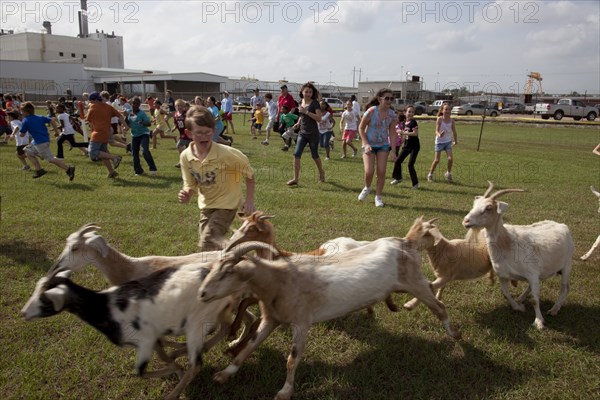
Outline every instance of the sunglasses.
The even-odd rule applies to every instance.
[[[390,96],[386,96],[382,98],[386,101],[392,101],[394,98]]]

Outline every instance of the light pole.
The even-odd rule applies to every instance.
[[[408,82],[408,78],[411,74],[411,72],[409,71],[407,71],[405,77],[405,89],[406,87],[404,99],[407,100],[408,98],[407,93],[408,95],[408,87],[409,83]]]

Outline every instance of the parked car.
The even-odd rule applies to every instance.
[[[521,103],[515,102],[506,107],[502,109],[502,113],[513,114],[521,114],[525,113],[525,105]]]
[[[431,105],[427,106],[426,111],[426,113],[433,116],[437,116],[439,110],[444,103],[452,103],[448,100],[435,100]]]
[[[419,115],[426,114],[427,109],[427,105],[426,102],[422,101],[417,101],[413,103],[413,105],[415,109],[415,115]]]
[[[453,107],[450,114],[457,115],[483,115],[485,110],[486,115],[489,116],[495,117],[499,115],[499,110],[491,108],[486,109],[482,104],[472,103],[469,103]]]
[[[337,98],[323,98],[324,101],[328,103],[331,108],[335,111],[341,111],[345,109],[345,104],[341,99]]]
[[[251,98],[249,97],[239,96],[234,99],[234,104],[244,106],[250,106],[250,104]]]

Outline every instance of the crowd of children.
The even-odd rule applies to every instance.
[[[16,156],[23,170],[34,170],[34,179],[47,173],[39,163],[40,158],[64,170],[71,181],[75,177],[75,167],[64,162],[64,142],[69,143],[69,149],[78,148],[93,161],[100,161],[106,166],[109,178],[115,178],[123,156],[109,152],[109,145],[132,153],[134,175],[145,174],[140,162],[140,150],[152,176],[158,172],[150,148],[157,149],[158,138],[174,140],[180,156],[194,140],[186,121],[190,107],[206,107],[214,121],[213,142],[232,147],[234,137],[226,135],[230,127],[233,134],[232,101],[228,92],[223,92],[222,103],[212,96],[204,97],[196,96],[191,104],[182,99],[175,100],[169,90],[164,102],[150,95],[144,99],[149,115],[141,108],[142,100],[138,97],[131,99],[104,91],[83,94],[81,98],[74,97],[68,101],[65,97],[46,102],[45,117],[37,116],[32,103],[24,102],[21,96],[6,95],[0,97],[0,144],[13,139],[16,144]],[[418,124],[414,118],[414,109],[411,105],[397,115],[391,106],[392,91],[382,89],[365,108],[363,116],[355,95],[347,101],[339,120],[342,159],[346,159],[348,148],[352,151],[351,157],[357,157],[358,149],[353,142],[357,139],[361,141],[365,179],[365,186],[358,199],[364,201],[371,190],[371,181],[377,176],[375,203],[377,207],[383,207],[382,194],[388,159],[394,162],[391,184],[396,185],[402,181],[402,164],[407,157],[412,189],[418,189],[419,182],[415,166],[420,147]],[[333,152],[335,119],[334,112],[326,101],[321,101],[317,88],[310,84],[304,84],[300,94],[300,104],[290,94],[285,84],[276,100],[271,92],[261,96],[257,88],[251,100],[250,133],[252,140],[262,136],[264,127],[265,138],[259,143],[268,146],[273,134],[280,136],[283,143],[281,150],[286,151],[295,144],[293,176],[287,185],[297,185],[299,181],[300,159],[307,145],[318,170],[320,181],[325,181],[325,173],[319,155],[319,147],[325,150],[325,160],[330,160]],[[441,109],[436,122],[434,159],[427,175],[428,182],[432,180],[442,152],[446,152],[448,164],[444,178],[452,182],[452,145],[458,143],[456,128],[450,114],[450,107],[446,104]],[[48,126],[52,129],[56,138],[56,157],[51,153]],[[130,141],[123,137],[131,127]],[[181,168],[181,160],[174,166]]]

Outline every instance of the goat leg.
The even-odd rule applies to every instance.
[[[231,325],[228,338],[231,339],[235,338],[243,320],[247,308],[258,303],[257,299],[253,297],[244,298],[240,303],[238,307],[237,314],[232,324]]]

